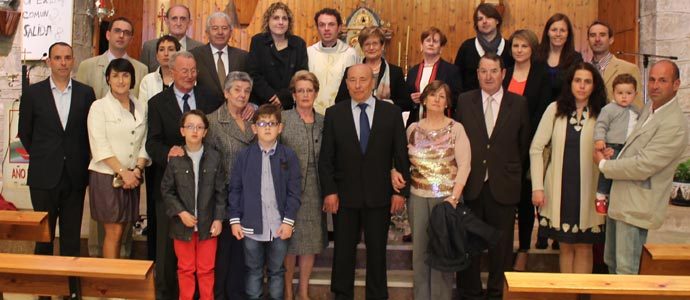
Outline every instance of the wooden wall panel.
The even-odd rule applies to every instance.
[[[639,24],[637,21],[639,17],[639,7],[636,1],[622,0],[608,0],[599,2],[598,13],[599,19],[604,20],[610,24],[614,31],[614,42],[611,49],[614,54],[616,51],[631,52],[639,52]],[[633,63],[637,63],[637,57],[628,55],[619,55],[619,57]]]
[[[393,29],[393,38],[387,46],[386,57],[391,63],[398,63],[398,43],[403,47],[401,60],[404,62],[407,26],[411,27],[410,32],[407,63],[412,66],[421,60],[419,36],[422,31],[430,26],[437,26],[448,36],[448,42],[443,52],[444,60],[453,61],[460,44],[466,39],[475,35],[472,19],[472,14],[479,0],[471,1],[463,0],[370,0],[366,3]],[[587,57],[591,56],[587,43],[586,34],[587,26],[598,16],[599,0],[572,0],[568,1],[546,0],[504,0],[505,5],[504,22],[502,26],[502,35],[507,38],[515,29],[526,28],[531,29],[540,37],[545,22],[553,13],[560,12],[570,16],[574,26],[576,46]],[[338,9],[345,19],[357,6],[360,0],[285,0],[295,15],[294,33],[304,38],[308,45],[316,42],[318,38],[313,19],[314,13],[323,7],[332,7]],[[170,0],[171,4],[180,3],[189,6],[193,14],[194,30],[192,34],[196,39],[207,41],[204,31],[205,18],[214,11],[224,9],[227,1],[215,0],[204,1],[188,0]],[[231,45],[248,50],[251,36],[260,32],[263,12],[274,0],[259,0],[251,22],[247,27],[234,29]]]
[[[134,29],[134,33],[132,41],[127,50],[128,55],[135,58],[139,58],[141,52],[142,42],[142,36],[143,28],[149,27],[148,22],[144,23],[142,16],[142,12],[144,11],[144,1],[114,0],[113,1],[114,6],[116,9],[116,15],[109,19],[123,16],[132,21]]]

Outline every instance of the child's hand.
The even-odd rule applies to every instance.
[[[185,226],[190,227],[194,227],[197,223],[197,219],[187,211],[183,211],[178,214],[178,215],[182,221]]]
[[[597,140],[596,142],[595,140],[594,146],[595,150],[601,151],[605,149],[606,147],[606,145],[604,141],[602,140]]]
[[[283,240],[285,240],[289,239],[292,235],[293,231],[293,227],[290,225],[286,224],[282,223],[284,224],[281,224],[277,232],[278,236]]]
[[[241,225],[239,224],[232,224],[231,227],[232,235],[238,240],[240,240],[244,238],[244,234],[241,229]]]
[[[222,229],[222,224],[220,220],[214,220],[212,224],[210,229],[210,233],[212,237],[216,237],[217,236],[221,233]]]

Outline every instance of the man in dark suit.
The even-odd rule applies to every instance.
[[[235,71],[247,71],[246,61],[248,53],[245,51],[228,45],[233,29],[230,17],[223,12],[216,12],[207,17],[206,28],[206,32],[209,38],[209,43],[191,50],[198,64],[198,85],[203,88],[222,98],[223,94],[225,79],[230,72]]]
[[[47,211],[49,219],[51,243],[36,243],[35,254],[52,255],[56,223],[59,218],[60,238],[60,256],[80,256],[80,236],[85,190],[88,183],[88,166],[90,158],[90,150],[86,122],[90,107],[95,98],[93,88],[71,79],[70,75],[74,62],[72,47],[65,43],[59,42],[50,46],[46,62],[51,72],[49,78],[28,87],[21,98],[19,116],[19,138],[30,156],[28,179],[32,204],[35,211]]]
[[[164,16],[164,20],[169,32],[168,34],[174,37],[180,42],[182,51],[189,51],[204,44],[191,38],[186,35],[191,19],[191,15],[188,7],[178,4],[170,7]],[[146,41],[142,46],[140,61],[148,67],[149,72],[154,72],[159,66],[158,60],[156,58],[157,51],[156,46],[158,38]]]
[[[386,246],[391,213],[401,212],[406,198],[409,194],[409,186],[405,186],[398,195],[394,193],[391,183],[391,170],[394,164],[397,171],[403,174],[404,181],[409,182],[409,163],[407,153],[407,142],[400,109],[394,105],[374,98],[372,92],[374,83],[373,72],[367,65],[359,64],[349,68],[346,77],[348,89],[351,97],[351,101],[342,101],[327,109],[324,121],[323,140],[319,162],[319,172],[325,212],[334,213],[335,242],[331,290],[335,295],[335,299],[353,299],[356,245],[360,238],[362,227],[365,237],[367,262],[366,279],[366,299],[387,299],[386,254]]]
[[[177,266],[172,240],[168,235],[170,218],[166,214],[160,190],[161,180],[170,157],[186,155],[183,149],[184,140],[180,132],[180,118],[184,112],[195,109],[199,109],[206,113],[210,113],[214,111],[223,103],[222,99],[206,94],[203,89],[195,88],[197,69],[196,63],[192,54],[186,51],[179,51],[171,56],[173,79],[173,87],[164,90],[149,100],[148,131],[146,149],[153,161],[155,179],[150,186],[154,191],[155,207],[157,224],[156,259],[156,299],[174,300],[178,298],[177,278],[176,274]]]
[[[458,273],[457,286],[462,299],[501,299],[504,279],[503,272],[512,269],[512,252],[516,206],[520,199],[521,176],[524,171],[522,164],[526,160],[529,146],[530,126],[527,102],[523,97],[503,90],[501,84],[506,72],[501,57],[493,53],[487,53],[480,59],[477,71],[480,88],[460,95],[457,106],[456,119],[464,125],[471,147],[471,170],[464,191],[464,201],[474,214],[495,228],[502,231],[502,236],[497,245],[488,251],[489,261],[489,276],[486,296],[482,296],[482,283],[480,277],[480,256],[473,257],[471,266],[466,270]]]

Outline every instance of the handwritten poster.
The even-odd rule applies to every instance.
[[[26,51],[26,60],[38,60],[42,59],[44,53],[48,53],[48,49],[54,42],[65,42],[72,45],[73,0],[24,0],[23,9],[23,44]]]
[[[2,131],[8,135],[3,135],[3,140],[10,142],[6,147],[10,148],[6,151],[3,169],[3,183],[5,187],[14,188],[26,188],[27,180],[29,157],[28,153],[21,143],[18,137],[18,115],[19,102],[5,102],[2,109],[5,117]]]

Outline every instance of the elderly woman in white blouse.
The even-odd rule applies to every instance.
[[[177,39],[170,35],[166,35],[159,38],[156,44],[156,59],[160,65],[157,70],[146,75],[142,79],[139,89],[139,99],[146,102],[166,88],[171,86],[173,81],[172,72],[169,66],[170,58],[173,54],[181,49],[181,45]]]
[[[103,257],[108,258],[118,258],[124,227],[139,217],[139,199],[143,168],[151,163],[144,147],[147,130],[147,107],[145,102],[136,99],[130,92],[136,82],[134,67],[127,59],[112,59],[106,70],[106,80],[111,90],[101,99],[96,100],[91,106],[87,120],[89,139],[92,157],[89,167],[89,192],[91,216],[95,220],[103,224],[105,233],[103,245]]]

